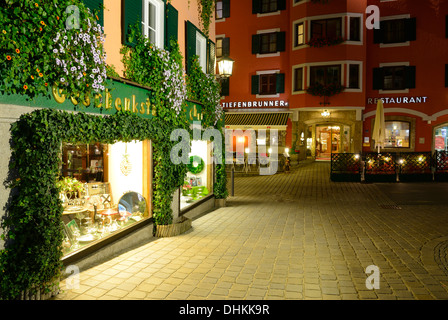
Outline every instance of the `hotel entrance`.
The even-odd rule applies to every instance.
[[[350,152],[350,127],[333,124],[327,124],[325,125],[316,125],[315,144],[315,156],[316,160],[331,160],[331,153],[339,153]]]

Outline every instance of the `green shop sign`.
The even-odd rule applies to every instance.
[[[118,111],[127,111],[135,113],[144,118],[151,118],[156,116],[156,107],[149,102],[152,94],[151,90],[112,79],[107,79],[105,85],[106,89],[101,92],[92,93],[81,100],[63,93],[61,89],[55,86],[49,89],[49,95],[36,97],[31,100],[20,94],[4,95],[0,95],[0,103],[40,108],[44,107],[62,110],[75,111],[82,111],[101,114],[113,114]]]

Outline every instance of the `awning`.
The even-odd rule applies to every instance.
[[[225,113],[225,128],[228,129],[269,129],[286,130],[287,122],[290,114],[285,112],[279,113]]]

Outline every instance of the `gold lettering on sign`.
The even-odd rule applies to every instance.
[[[129,98],[124,98],[124,111],[130,111],[130,107],[131,101]]]
[[[98,108],[102,108],[102,103],[100,101],[102,100],[99,100],[103,97],[102,96],[99,92],[98,94],[95,94],[95,106]]]
[[[105,108],[107,109],[111,109],[112,107],[112,98],[111,94],[110,94],[108,89],[106,89],[106,95]]]
[[[138,113],[138,103],[136,103],[136,99],[135,95],[132,95],[132,112],[137,113]]]
[[[121,111],[122,102],[120,98],[118,98],[120,97],[116,98],[115,103],[115,107],[117,111]]]

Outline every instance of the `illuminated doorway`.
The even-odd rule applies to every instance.
[[[350,126],[345,126],[330,124],[331,125],[316,125],[316,131],[315,142],[316,144],[315,151],[316,160],[331,160],[331,153],[342,153],[349,152],[350,148]]]

